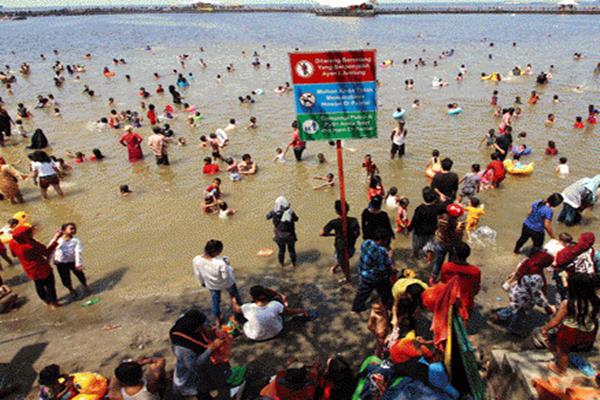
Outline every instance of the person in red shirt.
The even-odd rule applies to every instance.
[[[578,129],[584,129],[585,127],[584,122],[583,124],[583,119],[581,116],[577,116],[574,123],[573,128]]]
[[[440,278],[441,282],[446,283],[453,277],[458,277],[460,290],[460,298],[462,303],[470,313],[475,304],[474,298],[478,293],[480,289],[481,279],[481,272],[479,268],[468,263],[467,259],[470,255],[471,250],[467,243],[461,242],[454,246],[452,252],[454,257],[450,257],[452,261],[447,262],[442,265]]]
[[[203,171],[202,169],[203,174],[213,175],[218,173],[220,170],[218,165],[212,163],[212,158],[210,157],[206,157],[205,159],[204,157],[204,162]]]
[[[9,243],[11,252],[20,262],[27,276],[34,281],[36,291],[41,300],[47,304],[53,309],[59,306],[56,293],[54,274],[49,263],[49,258],[51,254],[58,245],[58,239],[62,236],[62,232],[57,232],[48,246],[46,246],[33,239],[33,235],[32,228],[27,226],[18,226],[12,233],[12,238]]]
[[[302,161],[302,154],[306,147],[306,142],[302,141],[300,138],[298,127],[298,122],[294,121],[292,124],[292,128],[294,129],[291,142],[289,142],[285,149],[284,154],[288,152],[286,151],[291,147],[294,153],[296,161]]]
[[[153,104],[149,104],[148,109],[147,116],[149,121],[151,125],[155,125],[157,122],[157,117],[155,111],[155,107]]]
[[[548,141],[547,147],[545,151],[545,154],[548,155],[553,156],[557,154],[558,154],[558,150],[554,141]]]
[[[498,158],[498,155],[494,152],[491,156],[491,162],[487,165],[486,169],[483,174],[485,177],[489,170],[493,171],[493,176],[491,182],[494,188],[498,188],[500,184],[505,178],[506,173],[504,165]]]

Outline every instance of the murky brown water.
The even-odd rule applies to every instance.
[[[26,128],[43,127],[57,156],[67,150],[89,152],[98,146],[107,157],[104,162],[75,165],[73,174],[62,183],[67,197],[60,199],[50,190],[51,201],[41,201],[38,189],[28,182],[21,186],[27,202],[24,206],[0,205],[4,221],[19,209],[29,212],[38,227],[37,238],[45,242],[62,222],[75,221],[85,246],[85,264],[89,278],[102,299],[99,315],[74,306],[50,318],[58,324],[80,323],[90,318],[108,321],[136,311],[125,307],[130,301],[200,290],[191,271],[191,260],[211,237],[222,240],[239,279],[248,285],[279,274],[274,257],[266,259],[255,256],[260,247],[273,247],[271,222],[264,219],[277,195],[287,195],[300,219],[298,225],[300,270],[283,280],[328,282],[330,278],[319,272],[331,264],[332,240],[318,237],[318,231],[332,216],[337,190],[312,191],[313,175],[337,172],[334,148],[325,143],[309,143],[304,163],[295,163],[290,151],[286,165],[273,164],[274,150],[289,142],[294,111],[292,96],[276,96],[272,89],[290,79],[286,53],[296,46],[306,49],[362,48],[367,42],[378,51],[379,62],[392,57],[397,65],[379,71],[379,139],[345,143],[357,152],[345,152],[347,191],[353,217],[366,206],[366,186],[360,168],[363,154],[372,153],[386,187],[397,186],[411,201],[410,214],[420,202],[420,190],[426,183],[423,170],[434,147],[455,160],[455,170],[462,176],[474,161],[486,165],[489,151],[476,148],[487,129],[498,125],[488,104],[493,89],[500,90],[500,104],[509,106],[517,94],[525,100],[532,89],[540,91],[541,101],[534,107],[523,105],[523,115],[515,124],[515,132],[527,131],[526,144],[534,148],[535,173],[530,177],[509,177],[501,189],[480,194],[488,214],[480,221],[498,232],[497,247],[475,250],[473,261],[483,266],[487,301],[500,293],[497,284],[516,262],[509,254],[530,203],[582,177],[598,174],[598,130],[571,130],[575,115],[585,115],[588,103],[600,103],[598,80],[591,75],[598,53],[599,25],[590,17],[532,16],[453,16],[379,17],[371,19],[325,19],[302,15],[212,15],[208,16],[168,15],[34,19],[0,24],[3,43],[0,47],[0,61],[16,69],[21,61],[29,61],[34,72],[27,78],[20,77],[13,98],[0,91],[12,115],[21,100],[33,109],[37,93],[54,93],[64,116],[60,119],[38,109]],[[190,130],[181,114],[172,125],[178,137],[187,138],[188,147],[170,146],[171,168],[157,168],[145,144],[146,161],[131,165],[118,141],[121,131],[93,131],[90,123],[108,114],[107,97],[115,97],[119,109],[139,109],[138,87],[143,86],[154,94],[153,72],[160,72],[165,88],[175,80],[170,71],[177,67],[176,54],[194,54],[185,72],[194,72],[192,87],[184,92],[186,102],[197,105],[205,117],[201,129]],[[199,136],[225,126],[229,118],[236,118],[239,126],[224,153],[237,158],[249,151],[261,168],[257,175],[232,184],[223,173],[225,199],[238,213],[228,221],[202,214],[199,207],[203,190],[211,179],[201,175],[202,158],[209,152],[196,146]],[[554,80],[545,87],[535,87],[535,75],[497,84],[479,81],[480,71],[506,73],[512,66],[532,63],[537,72],[555,64]],[[400,161],[389,161],[389,133],[394,125],[390,115],[397,106],[408,108],[417,97],[423,106],[407,113],[407,155]],[[63,63],[83,63],[89,68],[79,84],[70,79],[61,91],[52,86],[50,48],[59,47]],[[23,321],[22,329],[47,321],[30,283],[15,288],[30,297],[31,302],[11,316]],[[553,173],[558,160],[542,155],[547,141],[555,139],[562,154],[568,157],[572,176],[562,180]],[[423,57],[429,62],[443,50],[455,48],[455,56],[418,70],[400,64],[401,59]],[[23,170],[27,168],[26,150],[21,142],[0,151],[3,156]],[[266,91],[253,105],[240,105],[236,98],[260,87]],[[272,70],[251,68],[251,51],[258,50],[264,63],[271,62]],[[448,102],[459,102],[464,112],[451,118],[444,113]],[[430,83],[434,75],[451,81],[447,89],[433,90]],[[93,101],[80,93],[85,82],[101,95]],[[470,70],[462,84],[452,80],[463,63]],[[135,193],[125,199],[118,195],[118,185],[128,183]],[[162,109],[171,99],[154,95],[147,101]],[[105,64],[116,70],[117,77],[109,81],[100,74]],[[557,123],[550,130],[543,125],[547,113],[556,113]],[[259,128],[251,132],[244,129],[250,116],[257,116]],[[409,239],[402,237],[393,242],[396,248],[409,249]],[[414,91],[404,91],[403,80],[412,77],[416,83]],[[585,229],[597,230],[598,218],[587,218]],[[113,67],[112,57],[126,58],[129,65]],[[6,280],[21,272],[19,266],[2,273]],[[486,35],[497,44],[492,50],[479,40]],[[323,151],[329,164],[318,165],[315,154]],[[581,61],[572,61],[574,50],[590,56]],[[571,91],[578,83],[588,86],[582,95]],[[236,64],[236,73],[225,73],[227,63]],[[197,65],[199,55],[209,64],[206,70]],[[142,50],[144,44],[154,45],[154,55]],[[89,50],[95,56],[91,62],[81,58]],[[151,130],[145,126],[137,131],[146,138]],[[40,62],[37,53],[46,52],[49,61]],[[552,94],[560,95],[561,104],[551,103]],[[30,53],[23,53],[26,42],[34,46]],[[223,74],[223,84],[216,83],[216,74]],[[125,82],[124,75],[131,74],[132,83]],[[199,54],[198,47],[203,45],[207,52]],[[568,230],[577,235],[580,227]],[[423,32],[425,39],[414,39]],[[17,55],[7,53],[15,47]]]

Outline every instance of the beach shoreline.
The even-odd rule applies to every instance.
[[[600,14],[600,7],[594,6],[571,8],[550,7],[546,6],[484,6],[438,7],[434,6],[426,7],[416,7],[412,6],[400,7],[387,7],[370,10],[351,10],[343,8],[293,7],[254,7],[232,6],[215,6],[208,4],[199,6],[145,7],[102,7],[70,8],[35,10],[24,9],[20,10],[0,10],[0,20],[4,18],[20,18],[58,16],[109,15],[136,14],[178,14],[182,13],[193,14],[236,13],[289,13],[314,14],[318,16],[349,17],[356,17],[386,15],[418,15],[441,14],[536,14],[555,15],[593,15]]]

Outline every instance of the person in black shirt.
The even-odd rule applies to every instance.
[[[394,238],[394,234],[388,214],[380,209],[383,201],[381,196],[374,196],[371,200],[368,207],[363,210],[361,217],[361,223],[363,236],[363,240],[373,239],[375,231],[379,228],[383,229],[385,232],[385,247],[389,247],[390,242]]]
[[[508,154],[512,143],[512,137],[511,133],[512,129],[509,125],[508,127],[507,125],[505,134],[498,135],[496,138],[496,142],[493,147],[496,149],[496,153],[500,161],[504,161]]]
[[[455,200],[459,185],[459,178],[457,174],[451,171],[453,160],[446,158],[441,161],[442,170],[435,175],[432,181],[431,186],[439,196],[441,201],[445,203],[454,201]]]
[[[347,217],[347,247],[345,244],[342,227],[342,222],[341,218],[335,218],[328,222],[321,230],[320,235],[323,236],[335,236],[334,247],[335,251],[336,263],[330,270],[334,274],[341,265],[345,278],[339,282],[351,283],[349,267],[345,262],[344,253],[344,249],[347,248],[348,260],[355,254],[355,245],[360,233],[360,227],[357,219],[352,217]],[[341,208],[342,204],[340,200],[335,200],[335,210],[337,214],[341,216],[342,212]],[[346,202],[346,214],[350,210],[349,206]]]
[[[439,198],[435,190],[429,187],[425,187],[422,191],[422,195],[424,202],[416,208],[411,222],[408,229],[413,232],[412,243],[413,254],[415,258],[419,258],[421,251],[426,244],[433,241],[437,227],[438,216],[444,213],[444,207],[437,202]]]

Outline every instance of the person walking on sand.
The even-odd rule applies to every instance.
[[[57,232],[47,247],[34,239],[32,228],[27,226],[18,226],[12,233],[12,238],[9,243],[11,252],[20,262],[27,276],[34,281],[36,291],[40,299],[44,302],[52,309],[59,307],[56,292],[54,275],[51,267],[49,263],[49,258],[51,254],[58,245],[58,239],[62,236],[62,232]]]
[[[143,138],[138,134],[133,131],[133,127],[130,125],[125,126],[125,133],[120,137],[119,143],[127,148],[128,152],[128,156],[129,162],[135,162],[143,159],[143,155],[141,147],[141,143],[143,142]]]
[[[284,268],[285,253],[286,247],[290,255],[291,261],[294,268],[297,268],[297,259],[295,247],[295,242],[297,241],[297,237],[295,229],[295,222],[297,222],[299,218],[293,211],[289,202],[284,196],[280,196],[276,199],[274,208],[268,213],[266,217],[268,220],[272,220],[274,227],[274,240],[277,244],[279,249],[278,254],[278,258],[281,268]]]
[[[235,278],[233,269],[229,263],[228,258],[221,255],[223,251],[223,243],[218,240],[209,240],[206,244],[204,250],[204,254],[196,256],[193,260],[193,267],[194,273],[201,285],[209,290],[211,295],[211,311],[220,326],[222,321],[220,305],[221,299],[221,291],[226,290],[232,299],[236,300],[238,304],[243,304],[235,282]]]

